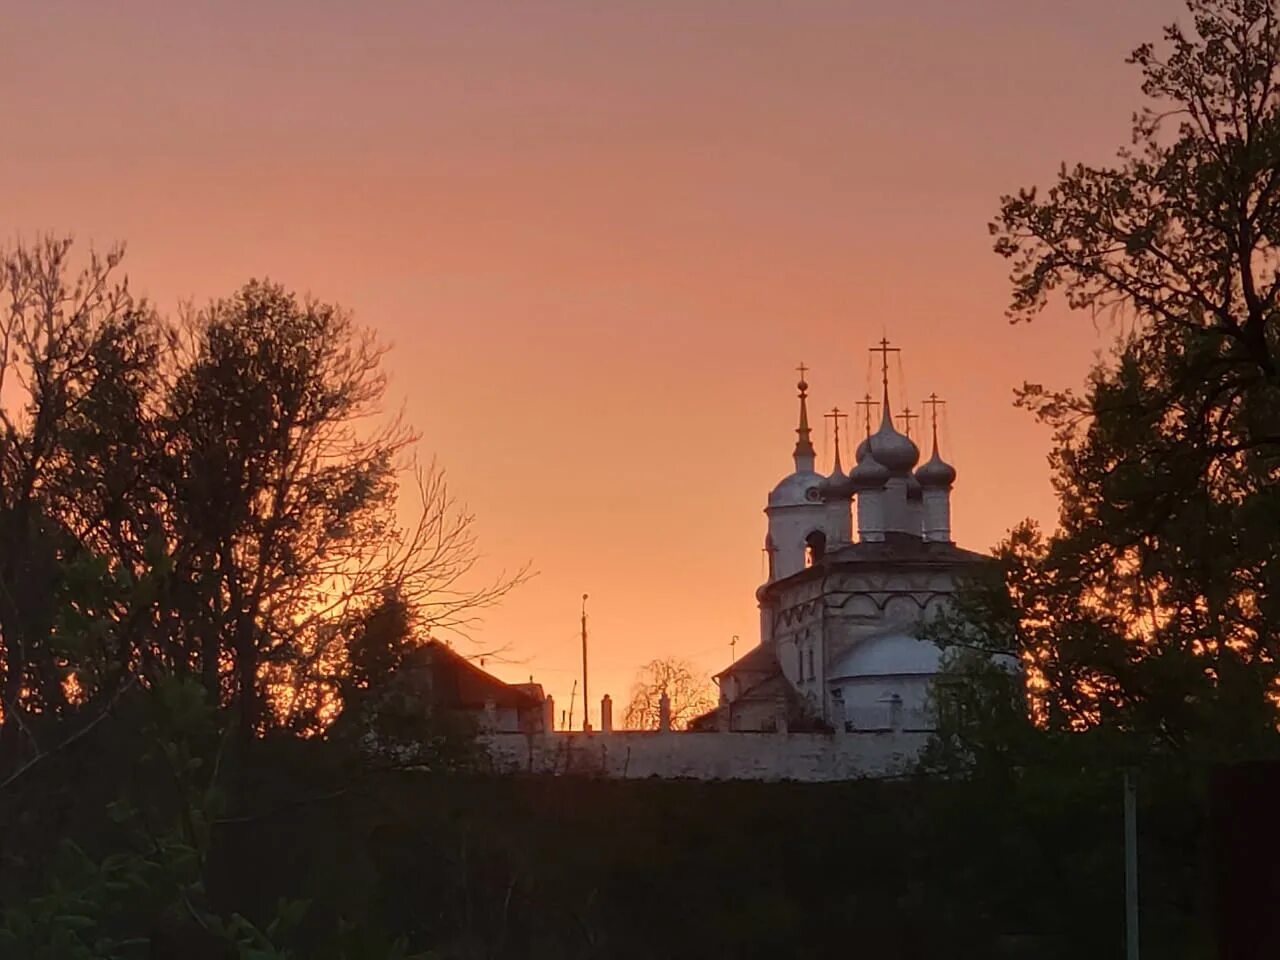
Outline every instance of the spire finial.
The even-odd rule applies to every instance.
[[[890,341],[883,336],[878,345],[868,349],[871,353],[881,353],[883,400],[883,412],[882,421],[887,421],[892,425],[892,416],[890,412],[888,384],[888,357],[890,353],[900,353],[900,348],[890,346]]]
[[[866,436],[870,438],[871,432],[870,427],[871,407],[878,406],[878,402],[873,399],[869,392],[864,395],[864,400],[856,401],[855,406],[864,408],[865,412],[865,428]]]
[[[825,417],[833,420],[834,426],[834,444],[835,448],[833,470],[833,475],[843,473],[840,451],[840,419],[848,420],[848,414],[842,411],[837,405],[832,408],[831,412],[824,414]]]
[[[796,431],[798,439],[793,453],[796,463],[797,471],[808,469],[812,470],[815,453],[812,443],[807,411],[807,398],[808,384],[804,378],[809,368],[802,362],[796,369],[800,374],[800,379],[797,385],[799,400],[799,424]]]
[[[905,428],[905,434],[909,439],[911,436],[911,427],[912,421],[921,419],[920,414],[912,412],[910,407],[906,406],[903,413],[898,416],[904,420]]]
[[[938,407],[944,405],[946,401],[938,398],[936,392],[933,392],[923,401],[922,406],[931,407],[932,433],[933,456],[937,456],[938,452]]]

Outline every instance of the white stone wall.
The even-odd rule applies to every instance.
[[[642,778],[821,782],[896,776],[908,773],[930,735],[924,731],[888,730],[853,734],[769,733],[671,733],[628,731],[610,733],[557,733],[549,735],[494,734],[482,738],[497,768],[505,772],[550,775],[591,775],[618,778]]]
[[[829,519],[828,510],[820,500],[811,503],[783,506],[772,506],[766,509],[768,520],[768,535],[774,546],[772,579],[782,579],[806,569],[806,539],[813,531],[822,531],[831,542],[832,536],[827,530]],[[821,479],[814,474],[814,486]]]
[[[850,719],[857,730],[868,729],[866,718],[888,709],[881,700],[896,693],[901,699],[902,717],[916,728],[928,729],[927,702],[932,676],[910,674],[905,666],[887,669],[864,677],[839,677],[831,672],[836,664],[863,640],[893,629],[915,636],[920,624],[951,599],[955,586],[955,572],[948,567],[844,570],[821,579],[812,579],[782,588],[769,605],[762,606],[762,639],[773,642],[780,666],[790,685],[810,701],[813,713],[840,729]],[[814,652],[814,669],[810,678],[809,651]],[[838,689],[844,702],[835,703],[832,694]]]
[[[884,704],[886,697],[897,695],[900,699],[903,710],[924,716],[928,709],[932,677],[926,676],[870,676],[866,677],[847,678],[832,682],[833,689],[839,689],[846,711],[887,709]]]

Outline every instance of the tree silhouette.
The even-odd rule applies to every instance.
[[[628,729],[658,729],[660,720],[660,702],[664,692],[669,698],[672,729],[685,729],[693,719],[714,707],[716,703],[714,689],[707,677],[687,661],[676,658],[659,658],[649,662],[638,672],[624,716],[624,723]]]
[[[991,608],[992,635],[1013,638],[1031,671],[1040,722],[1064,731],[1099,726],[1140,735],[1144,750],[1183,750],[1194,741],[1223,756],[1274,749],[1280,664],[1280,572],[1274,558],[1280,527],[1280,316],[1280,31],[1275,4],[1266,0],[1193,0],[1194,33],[1170,26],[1161,45],[1144,44],[1132,54],[1152,104],[1134,116],[1133,147],[1123,148],[1113,167],[1066,166],[1044,196],[1032,188],[1004,198],[993,230],[996,252],[1012,260],[1011,318],[1028,321],[1058,292],[1074,307],[1111,315],[1121,323],[1112,353],[1094,368],[1082,393],[1024,385],[1018,401],[1055,430],[1051,464],[1060,504],[1059,529],[1047,536],[1024,525],[1003,549],[1015,610]]]
[[[348,664],[349,638],[390,595],[398,598],[412,627],[403,643],[432,630],[464,631],[481,609],[503,597],[528,571],[475,585],[470,578],[477,557],[472,515],[453,498],[440,468],[415,466],[411,453],[418,437],[397,418],[380,413],[386,385],[380,345],[340,307],[298,298],[277,284],[252,281],[235,294],[169,323],[119,279],[120,250],[74,267],[70,240],[44,240],[0,255],[0,528],[0,772],[28,764],[98,719],[128,686],[152,687],[169,676],[200,678],[211,704],[234,712],[245,735],[279,725],[315,733],[333,717]],[[418,516],[403,523],[400,480],[413,479]]]

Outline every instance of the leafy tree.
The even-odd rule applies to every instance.
[[[417,475],[421,509],[417,525],[404,529],[397,518],[397,473],[416,436],[396,418],[371,427],[385,393],[380,346],[339,307],[299,299],[279,286],[256,281],[187,320],[190,346],[170,395],[168,415],[173,421],[171,471],[176,540],[183,545],[177,571],[182,582],[195,585],[187,614],[202,636],[199,658],[206,688],[235,704],[251,730],[267,722],[273,694],[278,715],[296,726],[323,726],[331,677],[341,670],[342,636],[390,590],[401,596],[426,627],[451,626],[505,594],[524,574],[475,589],[459,589],[476,558],[471,516],[456,507],[438,469]]]
[[[439,770],[472,766],[477,756],[467,730],[437,725],[396,681],[407,653],[428,630],[463,630],[528,572],[472,587],[469,580],[477,557],[472,515],[454,500],[439,468],[414,469],[419,515],[404,524],[398,495],[416,438],[397,418],[382,419],[381,348],[338,307],[298,299],[277,285],[256,282],[171,325],[118,279],[119,251],[75,267],[70,240],[45,240],[0,253],[0,742],[0,953],[28,956],[130,957],[148,955],[359,958],[407,955],[404,943],[372,926],[350,930],[342,914],[318,917],[299,901],[242,911],[237,887],[216,883],[229,829],[357,792],[371,775],[411,764]],[[390,755],[370,748],[387,744],[413,748]]]
[[[684,729],[695,718],[713,708],[717,703],[710,680],[687,661],[676,658],[661,658],[650,661],[638,672],[624,716],[624,723],[628,729],[658,729],[660,721],[660,702],[664,693],[669,698],[672,729]]]
[[[321,639],[314,634],[324,615],[350,599],[352,578],[359,578],[393,532],[396,460],[413,436],[397,422],[364,434],[356,426],[375,412],[386,382],[378,369],[379,353],[369,334],[356,331],[348,315],[329,305],[300,301],[277,285],[252,282],[232,298],[215,302],[189,321],[191,352],[176,377],[167,412],[174,424],[170,475],[175,538],[182,546],[176,572],[189,585],[187,617],[200,636],[200,672],[212,697],[234,701],[248,730],[262,724],[269,681],[289,683],[293,666]]]
[[[70,241],[49,239],[0,257],[0,293],[6,301],[0,316],[0,556],[0,713],[0,769],[47,749],[56,722],[98,713],[121,689],[132,670],[147,670],[151,659],[144,635],[151,625],[147,603],[132,588],[152,585],[158,515],[151,476],[158,451],[147,414],[155,399],[155,369],[163,347],[163,329],[153,310],[115,277],[121,251],[92,256],[79,271],[71,267]]]
[[[1218,756],[1274,749],[1280,669],[1280,571],[1274,560],[1280,523],[1280,323],[1276,313],[1280,287],[1280,30],[1275,3],[1264,0],[1192,0],[1193,32],[1169,26],[1161,46],[1145,44],[1132,54],[1152,104],[1134,116],[1133,142],[1111,167],[1065,166],[1046,195],[1031,189],[1004,198],[993,231],[996,251],[1013,261],[1011,319],[1028,321],[1059,291],[1073,307],[1109,313],[1122,323],[1113,353],[1093,370],[1083,393],[1024,385],[1018,401],[1055,430],[1051,464],[1060,504],[1059,529],[1047,536],[1023,526],[1005,549],[1016,616],[988,602],[986,615],[996,634],[1013,639],[1029,670],[1037,719],[1062,731],[1099,727],[1137,734],[1147,749],[1177,751],[1197,745]]]
[[[102,718],[125,689],[173,675],[197,675],[218,707],[235,708],[246,735],[283,724],[296,732],[319,732],[337,713],[350,636],[389,592],[401,598],[418,632],[465,627],[527,575],[527,569],[476,587],[468,584],[477,556],[472,515],[455,502],[439,468],[415,469],[418,516],[405,525],[399,486],[417,438],[399,419],[379,415],[386,388],[379,345],[339,307],[297,298],[279,286],[258,281],[169,325],[119,277],[120,250],[75,267],[70,240],[44,240],[0,255],[0,440],[0,772],[37,759]],[[417,632],[399,636],[410,646]]]

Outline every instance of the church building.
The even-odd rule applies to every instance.
[[[951,493],[957,471],[943,459],[938,444],[937,413],[942,401],[933,395],[924,403],[932,409],[931,455],[923,464],[907,418],[905,434],[897,429],[889,398],[889,354],[897,351],[884,340],[872,350],[881,354],[882,397],[878,405],[869,397],[860,403],[867,411],[866,435],[857,448],[853,468],[846,473],[840,457],[840,408],[827,415],[835,423],[835,449],[830,474],[819,473],[808,417],[808,385],[801,366],[797,439],[793,452],[794,470],[773,488],[766,505],[768,580],[756,591],[760,614],[760,643],[716,676],[720,689],[720,706],[697,721],[696,729],[734,731],[811,731],[929,730],[932,726],[929,693],[941,665],[941,650],[922,636],[922,625],[948,602],[963,577],[992,562],[990,557],[955,545],[951,527]],[[879,428],[871,431],[872,409],[878,406]]]

